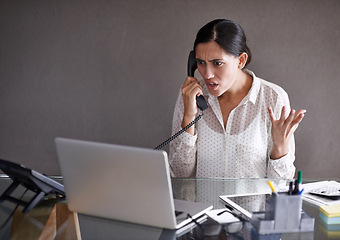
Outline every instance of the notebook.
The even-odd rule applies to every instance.
[[[173,199],[172,189],[167,155],[165,151],[156,150],[127,146],[61,138],[55,139],[57,153],[64,184],[68,206],[71,211],[93,216],[152,226],[169,229],[178,229],[192,221],[187,215],[189,214],[196,219],[203,215],[213,207],[208,204]]]

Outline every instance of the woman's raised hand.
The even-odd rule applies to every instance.
[[[300,123],[304,117],[306,110],[302,109],[297,112],[293,109],[292,109],[286,118],[286,108],[287,107],[283,106],[281,111],[281,115],[279,119],[275,119],[275,117],[272,109],[269,105],[268,110],[272,124],[272,128],[271,133],[272,134],[273,146],[271,154],[271,159],[277,159],[282,157],[288,153],[289,149],[289,144],[290,140]]]

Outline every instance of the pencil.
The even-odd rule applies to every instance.
[[[272,182],[270,181],[268,181],[268,185],[269,185],[272,191],[275,195],[279,195],[278,194],[275,189],[275,187],[274,187]]]

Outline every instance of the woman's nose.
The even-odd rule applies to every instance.
[[[212,70],[211,67],[207,66],[205,70],[204,78],[208,79],[212,79],[214,76],[213,68]]]

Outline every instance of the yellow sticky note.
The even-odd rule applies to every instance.
[[[340,217],[340,204],[336,204],[338,205],[321,206],[320,209],[320,210],[325,216],[330,217]]]

